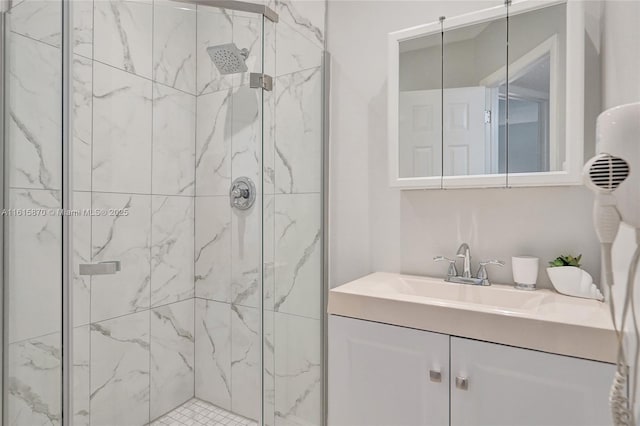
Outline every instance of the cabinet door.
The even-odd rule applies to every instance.
[[[337,316],[329,316],[329,426],[398,426],[447,425],[449,410],[449,336]],[[441,380],[429,377],[432,371],[441,373]]]
[[[460,338],[451,337],[451,425],[496,426],[500,425],[517,426],[521,425],[544,426],[582,426],[591,425],[603,426],[612,424],[608,401],[609,391],[615,370],[614,365]],[[468,389],[456,384],[456,378],[467,378]]]

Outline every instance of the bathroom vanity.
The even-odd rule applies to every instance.
[[[609,389],[615,370],[615,336],[606,305],[600,302],[563,296],[548,290],[526,292],[500,285],[484,287],[448,283],[444,280],[385,273],[375,273],[331,290],[329,296],[329,424],[333,426],[378,425],[606,425],[611,424],[608,402]]]

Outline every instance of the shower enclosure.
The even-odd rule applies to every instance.
[[[280,0],[266,4],[209,0],[0,0],[2,173],[3,376],[2,421],[4,425],[87,425],[132,426],[163,422],[224,424],[324,425],[324,237],[324,107],[325,103],[324,2]]]

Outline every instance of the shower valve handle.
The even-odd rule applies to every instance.
[[[232,189],[232,193],[231,195],[235,198],[245,198],[245,199],[249,198],[250,194],[250,191],[246,188],[242,188],[236,187]]]

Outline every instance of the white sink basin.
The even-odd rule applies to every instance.
[[[479,286],[446,282],[441,279],[396,275],[375,283],[370,287],[373,293],[390,296],[403,296],[427,298],[432,302],[442,302],[442,304],[457,305],[461,306],[471,304],[478,308],[495,309],[505,311],[521,312],[526,311],[535,312],[545,300],[550,298],[549,294],[535,291],[528,292],[501,285]]]
[[[420,329],[561,354],[615,363],[615,346],[616,338],[609,315],[608,305],[598,301],[565,296],[550,290],[523,291],[504,285],[478,286],[446,282],[442,279],[387,273],[375,273],[332,289],[329,293],[328,313]]]

